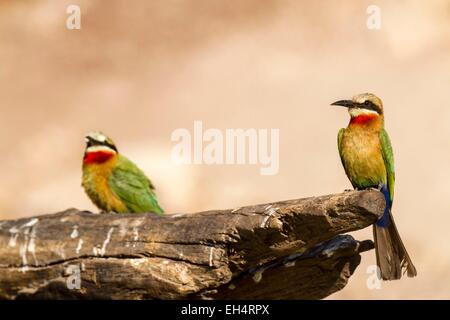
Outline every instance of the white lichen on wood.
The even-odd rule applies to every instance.
[[[70,236],[73,239],[77,238],[79,235],[78,230],[78,226],[75,225],[73,228],[73,230]]]
[[[261,223],[260,226],[262,228],[266,227],[269,219],[277,212],[278,208],[271,206],[273,205],[267,205],[269,206],[265,207],[265,214],[266,216]]]
[[[77,256],[80,252],[82,248],[83,244],[83,239],[80,238],[77,245],[76,250],[76,251]]]

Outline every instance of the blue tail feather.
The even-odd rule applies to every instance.
[[[376,223],[377,226],[385,228],[389,226],[390,222],[390,217],[391,203],[390,194],[388,189],[386,185],[383,184],[380,191],[383,193],[385,199],[386,205],[384,212],[381,218],[378,219]]]

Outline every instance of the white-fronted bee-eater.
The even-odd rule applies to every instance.
[[[394,190],[395,176],[393,152],[389,136],[384,127],[384,117],[382,101],[375,95],[367,93],[354,96],[351,100],[344,100],[336,101],[331,105],[347,107],[351,118],[349,125],[338,132],[338,149],[347,176],[355,189],[377,188],[385,195],[386,207],[383,215],[373,226],[377,265],[379,267],[382,279],[389,280],[400,279],[404,271],[410,278],[417,275],[416,269],[413,264],[401,239],[393,218],[391,210],[394,197]]]
[[[154,187],[150,180],[146,176],[136,165],[120,153],[112,140],[108,137],[100,132],[92,132],[85,137],[86,141],[86,146],[82,168],[82,185],[87,194],[94,204],[100,209],[105,212],[127,213],[152,212],[158,214],[163,214],[163,211],[159,205],[154,191]]]

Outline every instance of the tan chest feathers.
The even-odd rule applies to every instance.
[[[97,165],[93,164],[83,170],[83,175],[82,184],[87,194],[97,207],[107,212],[113,211],[116,212],[128,212],[127,208],[112,190],[109,184],[109,180],[112,170],[112,165]]]
[[[343,157],[344,166],[347,174],[352,183],[361,187],[369,185],[375,185],[386,182],[387,176],[383,157],[382,156],[381,148],[379,138],[377,134],[373,133],[346,131],[343,136],[341,144]]]

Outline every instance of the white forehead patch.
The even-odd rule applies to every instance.
[[[90,132],[86,135],[89,137],[90,137],[96,141],[101,142],[105,142],[107,139],[107,137],[103,134],[100,132]]]
[[[357,103],[363,103],[367,100],[371,100],[372,95],[370,94],[360,94],[355,96],[352,98],[352,102],[353,101]]]
[[[348,110],[351,117],[357,117],[361,115],[377,115],[379,114],[375,111],[366,109],[353,108],[352,108],[348,109]]]

